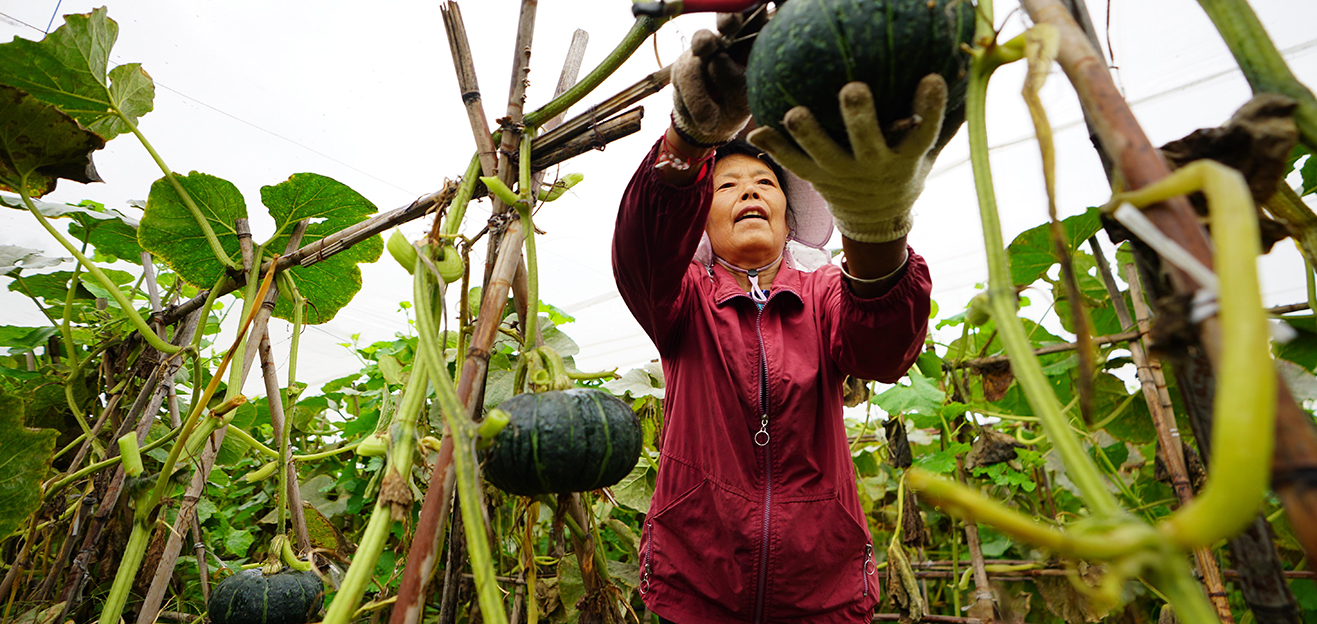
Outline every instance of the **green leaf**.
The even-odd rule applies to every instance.
[[[58,330],[53,327],[32,327],[0,326],[0,348],[8,347],[10,356],[25,353],[45,344],[50,337],[57,334]]]
[[[1295,363],[1310,371],[1317,370],[1317,320],[1312,317],[1304,318],[1282,318],[1289,326],[1295,330],[1295,336],[1285,343],[1274,343],[1274,349],[1276,356]]]
[[[1116,439],[1136,444],[1143,444],[1155,440],[1156,433],[1147,404],[1139,390],[1134,393],[1127,391],[1123,381],[1113,375],[1104,372],[1096,375],[1094,379],[1094,418],[1099,421],[1104,419],[1122,406],[1126,405],[1120,415],[1103,428]]]
[[[1050,223],[1045,223],[1019,234],[1007,247],[1013,283],[1017,286],[1029,285],[1044,275],[1051,266],[1057,262],[1050,236]],[[1061,221],[1066,233],[1066,245],[1068,250],[1073,252],[1086,240],[1102,228],[1097,207],[1090,207],[1085,213],[1067,218]]]
[[[915,458],[914,465],[929,471],[940,474],[948,474],[955,470],[957,456],[966,453],[970,450],[970,444],[957,442],[949,445],[947,449],[921,455]]]
[[[90,223],[79,220],[69,226],[69,233],[80,241],[90,243],[97,251],[106,256],[140,265],[141,261],[140,255],[143,249],[138,240],[138,221],[116,211],[108,211],[104,213],[112,218]]]
[[[311,219],[300,244],[304,246],[365,220],[378,212],[372,203],[347,186],[328,177],[310,173],[298,173],[281,184],[261,188],[262,201],[276,222],[276,234],[263,247],[267,253],[283,253],[293,227],[302,219]],[[307,301],[304,321],[309,324],[327,323],[361,288],[361,274],[357,263],[377,261],[383,252],[384,244],[382,237],[374,236],[309,267],[294,267],[291,273],[301,294]],[[278,318],[293,319],[292,299],[281,296],[274,313]]]
[[[13,191],[33,197],[41,197],[53,191],[60,178],[86,183],[100,181],[91,160],[91,153],[104,147],[104,140],[55,107],[40,101],[21,90],[9,85],[0,84],[0,189]],[[5,62],[0,57],[0,68]]]
[[[214,255],[197,221],[166,178],[161,178],[152,184],[144,214],[138,229],[138,239],[142,247],[165,262],[185,281],[201,288],[211,288],[224,273],[224,267]],[[186,176],[177,176],[178,181],[194,201],[216,235],[230,260],[239,259],[240,249],[234,225],[234,219],[247,217],[245,203],[236,186],[226,180],[194,171]]]
[[[69,283],[74,273],[68,271],[57,272],[25,276],[10,283],[8,287],[10,291],[26,294],[43,299],[48,305],[63,304],[68,292]],[[75,294],[75,299],[81,299],[90,300],[96,297],[85,288],[79,280]]]
[[[37,510],[41,503],[42,494],[40,485],[50,466],[57,434],[55,430],[48,429],[34,430],[24,426],[24,403],[17,397],[5,394],[0,396],[0,448],[6,449],[0,461],[0,520],[0,535],[7,536],[18,528],[29,514]]]
[[[15,270],[44,268],[60,264],[68,260],[68,258],[43,256],[39,250],[10,245],[0,245],[0,275],[7,275]]]
[[[637,512],[648,514],[656,483],[657,473],[651,459],[642,453],[640,460],[627,476],[610,489],[619,505]]]
[[[59,107],[87,128],[108,140],[132,129],[130,125],[153,108],[154,84],[138,63],[119,65],[107,73],[109,53],[118,35],[118,25],[106,16],[105,7],[88,14],[66,15],[64,25],[37,42],[17,38],[8,44],[0,45],[0,82],[25,90],[46,103]],[[121,112],[128,122],[116,114]]]
[[[945,398],[945,393],[931,380],[913,371],[908,376],[911,385],[895,385],[871,400],[889,414],[896,415],[916,413],[926,415],[937,416]]]
[[[235,530],[231,529],[225,537],[224,540],[225,547],[230,554],[236,557],[245,557],[247,552],[255,539],[253,535],[247,530]]]

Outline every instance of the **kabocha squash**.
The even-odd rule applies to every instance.
[[[747,88],[750,107],[758,126],[772,126],[787,136],[782,123],[786,112],[797,105],[807,106],[830,136],[844,146],[850,145],[839,110],[838,91],[849,82],[862,81],[870,85],[881,128],[887,131],[895,121],[910,117],[914,92],[921,78],[934,72],[943,76],[949,86],[946,119],[933,153],[939,152],[964,121],[968,58],[960,45],[971,41],[974,30],[974,8],[968,0],[793,0],[782,7],[757,36],[747,64]],[[887,136],[890,144],[897,137]]]
[[[484,454],[484,475],[489,482],[511,494],[530,496],[542,494],[586,491],[614,485],[627,475],[637,463],[642,445],[642,433],[639,420],[628,406],[604,391],[585,388],[575,388],[570,390],[520,394],[498,406],[510,415],[509,423],[493,438],[493,442]]]
[[[260,567],[239,572],[219,583],[211,593],[208,603],[209,618],[213,624],[304,624],[315,619],[322,605],[323,583],[313,572],[300,572],[290,568],[267,576]]]

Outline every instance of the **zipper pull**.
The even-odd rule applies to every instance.
[[[769,443],[770,439],[770,435],[767,430],[768,422],[767,416],[761,419],[761,428],[754,436],[754,441],[758,446],[763,447]]]

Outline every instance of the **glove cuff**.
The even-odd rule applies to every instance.
[[[870,243],[882,243],[894,241],[908,234],[913,225],[913,217],[911,211],[907,210],[889,218],[875,221],[849,222],[829,205],[829,209],[833,212],[835,227],[846,237],[857,242]]]
[[[715,149],[728,143],[735,137],[735,133],[725,137],[719,136],[713,136],[702,133],[689,120],[678,102],[671,116],[672,126],[678,137],[692,146],[701,149]]]

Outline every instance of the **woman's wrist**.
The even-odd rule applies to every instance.
[[[678,186],[689,185],[699,179],[705,166],[713,159],[716,148],[693,145],[683,138],[674,126],[669,125],[661,142],[655,165],[666,182]]]

